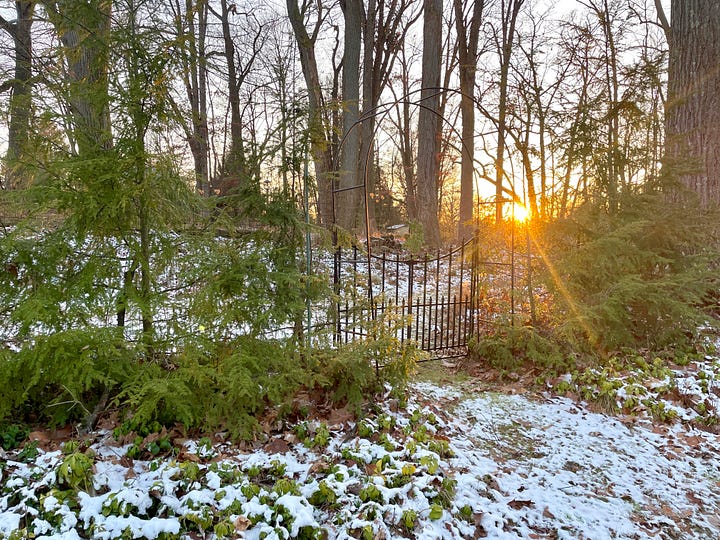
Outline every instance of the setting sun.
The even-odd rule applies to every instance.
[[[523,204],[513,203],[512,210],[512,219],[517,222],[523,222],[529,219],[530,215],[529,211]]]

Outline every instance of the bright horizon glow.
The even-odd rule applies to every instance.
[[[524,205],[517,203],[513,203],[512,210],[512,217],[515,222],[524,222],[530,218],[530,213],[528,209]]]

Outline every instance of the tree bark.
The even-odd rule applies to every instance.
[[[336,198],[337,212],[337,222],[341,227],[350,230],[360,223],[360,208],[362,191],[359,186],[364,183],[359,166],[360,138],[361,131],[357,123],[359,117],[361,25],[362,19],[362,0],[342,0],[341,5],[345,20],[344,35],[342,98],[342,107],[343,145],[341,149],[341,164],[339,174],[339,188],[343,190]]]
[[[300,11],[297,0],[286,0],[289,18],[298,47],[302,70],[308,93],[308,124],[310,148],[313,159],[318,191],[318,209],[321,224],[327,227],[331,226],[333,222],[332,197],[332,159],[330,143],[326,128],[327,122],[324,117],[326,114],[315,53],[315,43],[321,19],[320,15],[312,36],[308,34],[304,21],[304,16]]]
[[[671,27],[668,84],[668,97],[666,111],[666,153],[663,167],[670,176],[697,194],[703,207],[720,203],[720,69],[720,3],[714,0],[671,0]]]
[[[462,0],[453,0],[458,46],[459,74],[461,97],[462,140],[459,219],[457,236],[458,240],[469,239],[473,233],[472,219],[473,215],[473,200],[474,192],[473,187],[475,140],[475,105],[474,101],[475,77],[477,69],[479,33],[484,5],[484,0],[474,0],[472,14],[469,21],[465,20]]]
[[[368,0],[363,29],[363,63],[362,100],[363,104],[359,171],[365,175],[370,195],[375,194],[379,173],[376,148],[373,143],[376,123],[375,110],[379,103],[382,92],[388,85],[389,79],[408,30],[420,16],[419,9],[416,14],[410,13],[408,20],[404,17],[413,6],[413,0]],[[368,201],[368,211],[371,231],[375,230],[375,201],[371,195]]]
[[[227,83],[228,98],[230,113],[230,146],[223,160],[223,164],[221,173],[225,180],[218,183],[220,185],[233,186],[234,190],[249,185],[252,175],[245,154],[240,91],[259,52],[264,30],[262,25],[258,25],[252,40],[252,49],[246,57],[244,65],[238,64],[235,44],[232,30],[230,24],[230,11],[234,8],[225,0],[221,0],[221,12],[219,16],[221,23],[223,36],[224,54],[228,70]]]
[[[496,207],[496,223],[502,222],[503,216],[503,183],[505,175],[504,166],[504,161],[506,141],[507,102],[508,80],[515,36],[515,28],[519,12],[525,0],[510,0],[507,4],[503,1],[501,17],[500,56],[500,73],[497,132],[498,141],[495,160]]]
[[[394,139],[401,159],[402,183],[404,190],[404,202],[407,221],[417,221],[418,217],[417,202],[417,187],[415,171],[415,164],[414,139],[411,127],[411,102],[407,97],[410,93],[410,63],[406,55],[406,51],[402,48],[399,55],[400,69],[399,81],[401,85],[400,96],[392,84],[389,88],[395,102],[396,118],[394,122],[397,134]]]
[[[442,0],[424,0],[423,31],[423,47],[422,86],[418,126],[417,191],[418,218],[423,227],[425,243],[432,248],[440,245],[440,237],[438,213],[438,194],[437,190],[439,171],[440,125],[439,111],[440,99],[439,94],[442,34]]]
[[[70,138],[75,145],[79,156],[92,156],[113,146],[112,138],[109,99],[108,78],[109,47],[112,7],[112,0],[92,0],[88,2],[79,2],[75,0],[45,1],[46,9],[62,44],[68,79],[67,93],[72,119]]]
[[[0,28],[5,29],[13,39],[15,60],[14,77],[10,84],[11,94],[9,106],[10,112],[8,135],[8,147],[6,157],[7,173],[5,187],[11,189],[18,189],[27,187],[29,179],[25,171],[24,157],[29,139],[32,103],[32,41],[31,28],[33,21],[34,1],[16,1],[16,22],[11,23],[0,17]]]
[[[209,168],[209,136],[207,102],[207,92],[206,42],[208,22],[208,0],[185,0],[185,8],[181,8],[179,0],[175,0],[171,5],[176,22],[178,39],[185,44],[179,51],[183,71],[181,75],[190,107],[190,126],[182,122],[185,133],[193,158],[196,192],[206,196],[210,195]]]

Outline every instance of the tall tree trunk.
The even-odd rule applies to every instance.
[[[427,245],[437,247],[440,243],[440,237],[438,213],[438,191],[440,132],[439,112],[440,98],[439,94],[442,34],[442,0],[424,0],[423,31],[423,43],[422,86],[418,126],[417,191],[418,218],[423,227],[424,238]]]
[[[193,158],[196,191],[207,197],[210,193],[209,170],[209,138],[207,98],[208,93],[206,59],[206,42],[208,22],[208,0],[185,0],[185,7],[181,8],[179,0],[175,0],[171,5],[176,22],[179,41],[185,45],[179,51],[181,65],[183,71],[181,75],[190,107],[191,117],[189,126],[183,123],[185,133]]]
[[[497,131],[498,140],[495,159],[496,213],[496,222],[500,223],[503,218],[503,184],[505,175],[504,166],[504,160],[506,144],[507,100],[509,72],[513,49],[513,44],[515,37],[515,28],[519,12],[525,0],[507,0],[502,2],[500,48],[500,72]]]
[[[192,70],[197,73],[197,106],[193,113],[193,129],[194,139],[197,143],[197,148],[194,154],[196,185],[196,190],[206,196],[210,195],[210,182],[209,161],[210,157],[209,144],[208,109],[207,101],[208,97],[207,70],[207,59],[206,41],[208,25],[208,9],[207,0],[198,0],[198,29],[197,46],[195,50],[195,65]]]
[[[224,185],[231,185],[236,188],[247,185],[249,178],[249,174],[245,159],[241,107],[240,90],[242,81],[237,71],[235,46],[229,20],[229,9],[227,0],[221,0],[221,23],[223,34],[224,54],[228,71],[227,86],[230,115],[230,147],[224,158],[222,172],[223,176],[234,179],[232,181],[218,183]]]
[[[208,9],[207,0],[197,0],[195,7],[192,0],[186,0],[186,10],[189,20],[189,29],[192,36],[193,45],[190,53],[190,87],[187,94],[191,96],[192,124],[192,139],[190,145],[194,160],[195,186],[197,192],[209,197],[210,191],[209,164],[209,137],[207,99],[208,93],[206,59],[206,42],[208,23]],[[197,11],[198,20],[196,33],[192,19],[193,9]]]
[[[339,187],[341,191],[336,199],[337,221],[340,226],[349,230],[359,225],[361,197],[362,193],[359,187],[364,180],[359,172],[360,128],[357,124],[359,116],[359,83],[362,13],[362,0],[341,0],[341,5],[345,20],[344,37],[342,98],[343,120],[343,145],[341,149],[341,162],[339,174]]]
[[[79,156],[92,156],[101,151],[112,147],[112,137],[109,102],[108,77],[109,47],[112,7],[112,0],[93,0],[82,2],[75,0],[56,0],[45,2],[46,9],[59,37],[63,50],[67,73],[67,93],[72,119],[70,136]]]
[[[720,69],[720,4],[715,0],[671,0],[670,51],[668,81],[668,97],[666,109],[666,153],[664,164],[666,171],[688,188],[698,194],[701,204],[707,206],[720,203]]]
[[[414,221],[418,220],[417,197],[417,187],[415,169],[415,154],[413,145],[414,141],[411,126],[411,102],[407,97],[403,99],[396,94],[393,85],[389,88],[393,95],[397,112],[397,145],[401,158],[406,216],[409,221]],[[402,87],[402,96],[410,95],[410,70],[408,60],[405,56],[405,50],[400,50],[400,80]]]
[[[318,21],[312,36],[308,33],[304,23],[304,16],[300,11],[296,0],[286,0],[289,18],[298,47],[301,65],[308,93],[308,124],[310,147],[313,158],[318,194],[318,209],[321,224],[327,227],[331,226],[333,222],[332,201],[332,159],[330,143],[326,128],[324,104],[314,47],[320,23],[322,17],[318,16]]]
[[[465,19],[462,0],[453,0],[458,46],[459,74],[461,97],[462,140],[459,219],[457,236],[459,240],[468,239],[472,236],[473,232],[472,222],[474,201],[473,186],[475,139],[475,105],[474,101],[475,77],[477,69],[479,32],[484,5],[484,0],[474,0],[472,12],[469,23]]]
[[[359,173],[364,175],[366,186],[368,212],[366,217],[369,221],[368,228],[372,233],[376,228],[374,200],[372,196],[375,192],[377,170],[375,166],[374,151],[374,138],[375,118],[372,113],[379,100],[379,92],[375,91],[378,76],[377,69],[384,47],[381,32],[376,36],[378,8],[376,0],[368,0],[366,12],[363,23],[363,78],[362,82],[363,106],[359,155]],[[383,4],[384,0],[379,0]]]
[[[619,92],[617,52],[608,0],[603,0],[602,8],[593,6],[603,29],[605,40],[606,56],[607,60],[605,64],[607,89],[610,102],[607,117],[607,147],[605,173],[606,177],[606,185],[609,211],[614,213],[618,209],[619,179],[621,175],[620,166],[618,162],[619,154]]]
[[[420,11],[405,20],[404,15],[409,12],[413,4],[413,0],[368,0],[363,29],[363,79],[362,83],[363,103],[360,155],[360,172],[365,174],[369,192],[372,196],[375,191],[379,175],[376,146],[374,140],[376,121],[374,113],[383,91],[388,85],[390,76],[408,30],[420,16]],[[375,200],[370,196],[368,202],[368,211],[371,231],[375,229]]]
[[[29,138],[31,118],[32,100],[32,41],[31,28],[33,21],[34,1],[16,1],[16,20],[13,24],[0,16],[0,27],[8,32],[13,39],[15,60],[14,79],[8,83],[11,94],[9,106],[10,112],[6,161],[7,170],[5,186],[10,189],[17,189],[27,187],[29,179],[25,169],[25,155]]]

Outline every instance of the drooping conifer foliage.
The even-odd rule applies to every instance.
[[[0,326],[6,346],[0,350],[0,380],[12,382],[0,386],[0,423],[7,420],[77,425],[81,429],[91,429],[101,415],[113,411],[128,430],[147,431],[147,425],[183,423],[187,428],[226,429],[233,437],[250,437],[258,426],[257,417],[269,407],[282,411],[300,387],[337,390],[338,373],[345,373],[342,383],[350,387],[337,394],[338,400],[357,399],[383,380],[369,360],[378,356],[324,354],[322,332],[314,333],[315,352],[309,350],[304,317],[310,301],[316,306],[328,305],[328,279],[308,273],[301,245],[305,240],[304,216],[284,190],[261,189],[259,177],[249,176],[230,197],[206,199],[193,192],[194,181],[184,176],[177,158],[153,143],[179,116],[169,84],[174,63],[170,44],[153,25],[142,24],[137,13],[142,3],[129,1],[115,5],[113,29],[101,38],[105,55],[99,55],[108,74],[108,85],[84,91],[84,101],[109,105],[112,111],[112,141],[81,146],[59,137],[49,146],[45,133],[37,133],[37,152],[30,163],[36,180],[27,190],[2,193],[2,209],[12,208],[17,220],[0,231]],[[357,369],[355,358],[367,358],[365,369]],[[384,355],[397,351],[385,342]],[[64,100],[63,89],[59,81],[56,90]]]
[[[549,234],[546,282],[553,292],[561,334],[586,350],[610,352],[625,348],[658,350],[665,347],[689,345],[698,335],[698,329],[712,325],[714,296],[718,285],[717,216],[713,211],[700,211],[696,198],[690,195],[670,199],[662,192],[640,194],[626,193],[621,198],[617,212],[608,213],[605,204],[588,202],[570,217],[551,226]]]

